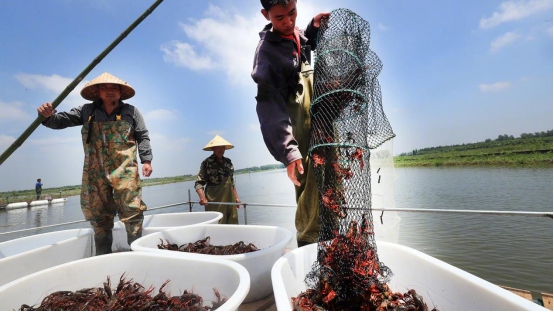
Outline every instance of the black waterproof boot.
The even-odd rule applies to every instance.
[[[96,254],[97,256],[105,254],[109,254],[112,253],[112,246],[113,238],[111,230],[109,233],[110,234],[100,235],[95,234],[94,237],[96,250]]]

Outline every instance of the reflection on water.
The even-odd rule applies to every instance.
[[[517,217],[398,213],[402,217],[399,242],[428,254],[494,283],[528,290],[552,293],[552,278],[553,228],[551,219]],[[530,211],[552,211],[552,168],[531,169],[495,168],[398,168],[395,195],[397,207],[412,208]],[[26,228],[62,223],[83,219],[79,204],[79,196],[72,196],[63,204],[0,211],[0,233]],[[243,202],[291,205],[295,203],[293,185],[288,179],[284,170],[251,174],[238,175],[236,179],[239,196]],[[194,187],[194,181],[147,187],[143,188],[144,200],[149,207],[154,207],[187,201],[189,189],[193,200],[198,200]],[[248,224],[271,225],[281,226],[295,232],[294,223],[295,209],[283,207],[262,207],[248,206]],[[188,204],[146,213],[164,213],[188,211]],[[19,234],[0,235],[0,242],[40,232]],[[84,227],[88,227],[88,222],[54,229],[48,231]],[[244,215],[242,207],[239,211],[239,223],[244,224]],[[194,205],[193,211],[204,211],[199,205]],[[294,240],[288,247],[295,247]]]
[[[457,215],[398,213],[402,217],[399,243],[417,249],[496,284],[552,293],[552,268],[553,234],[552,220],[547,218],[534,218],[478,215]],[[496,168],[397,168],[396,203],[397,207],[443,209],[494,210],[513,211],[552,211],[553,207],[552,197],[553,191],[552,168],[530,169]]]

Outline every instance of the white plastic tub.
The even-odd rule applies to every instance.
[[[133,253],[129,252],[99,256],[72,262],[39,272],[17,280],[0,288],[0,310],[18,310],[22,304],[34,305],[39,304],[44,297],[56,291],[75,291],[83,288],[102,287],[106,277],[110,276],[113,289],[122,274],[147,287],[152,286],[156,288],[153,293],[157,294],[159,288],[167,279],[171,280],[164,289],[174,295],[182,294],[184,290],[192,291],[202,297],[206,305],[215,299],[213,288],[217,289],[223,298],[228,298],[227,302],[217,310],[236,310],[242,302],[250,287],[248,273],[243,267],[232,262],[218,259],[187,259],[176,257],[171,257],[149,253]]]
[[[142,235],[145,236],[149,234],[176,227],[198,224],[217,224],[219,220],[223,217],[223,214],[219,212],[187,212],[183,213],[170,213],[144,216],[143,227],[143,231]],[[127,236],[124,223],[119,221],[114,224],[112,250],[125,251],[131,250],[127,240]]]
[[[90,251],[86,248],[92,233],[92,229],[73,229],[30,236],[0,243],[0,266],[1,270],[0,279],[0,285],[3,285],[16,279],[38,271],[71,261],[78,260],[90,255]]]
[[[137,239],[131,246],[133,251],[141,251],[152,252],[186,258],[214,258],[231,260],[242,265],[248,270],[251,280],[251,289],[244,301],[249,302],[261,299],[272,293],[270,272],[273,265],[284,253],[286,245],[291,241],[292,235],[289,231],[283,228],[271,226],[237,225],[196,225],[166,230]],[[194,242],[205,238],[210,235],[210,243],[214,245],[228,245],[242,241],[256,245],[261,250],[245,254],[222,256],[206,255],[175,251],[161,250],[157,248],[161,238],[177,245]]]
[[[542,307],[482,279],[437,259],[413,249],[401,245],[385,242],[377,242],[379,259],[393,271],[394,275],[388,284],[392,291],[403,293],[410,289],[415,289],[418,294],[422,295],[430,310],[434,307],[442,311],[455,310],[481,311],[486,310],[538,310],[549,311]],[[272,269],[272,281],[277,309],[281,311],[292,311],[291,297],[297,297],[299,293],[306,290],[304,280],[317,256],[317,244],[311,244],[288,253],[276,262]]]

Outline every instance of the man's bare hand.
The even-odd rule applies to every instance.
[[[324,19],[328,19],[330,15],[329,11],[324,13],[320,13],[314,17],[314,26],[315,28],[319,28],[321,23],[322,18]]]
[[[299,159],[290,163],[287,167],[287,174],[290,180],[292,181],[294,185],[299,186],[301,185],[296,178],[295,169],[297,169],[300,175],[304,174],[304,169],[302,165],[302,161],[303,160]]]
[[[41,105],[37,110],[39,114],[47,118],[48,118],[53,115],[58,111],[56,110],[54,110],[50,102]]]
[[[142,173],[144,177],[149,177],[151,174],[153,170],[152,171],[151,163],[148,161],[144,163],[142,169]]]
[[[199,204],[202,206],[206,206],[208,202],[208,201],[204,196],[202,199],[201,197]]]

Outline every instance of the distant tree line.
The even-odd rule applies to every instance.
[[[182,175],[169,177],[147,178],[142,179],[145,185],[150,185],[170,183],[194,180],[198,176],[195,174],[186,174]],[[64,196],[79,194],[82,185],[73,185],[71,186],[48,188],[43,189],[43,194],[48,194],[57,195],[60,191],[64,192]],[[286,168],[283,164],[269,164],[271,165],[256,166],[235,170],[235,173],[244,173]],[[20,196],[27,196],[29,195],[36,196],[34,187],[33,189],[23,190],[17,190],[2,192],[0,192],[0,202],[8,197],[13,198]]]
[[[472,149],[466,145],[472,145],[488,143],[508,141],[512,140],[551,137],[553,136],[553,130],[544,131],[532,133],[522,133],[519,138],[512,135],[506,135],[508,134],[500,135],[494,139],[487,139],[483,142],[472,143],[468,144],[440,146],[420,149],[415,149],[410,152],[405,152],[400,154],[399,156],[410,156],[426,154],[432,152],[443,152],[449,150],[459,150]],[[487,147],[489,146],[475,146],[475,148],[480,148]]]
[[[277,169],[285,168],[286,167],[282,164],[272,164],[268,165],[256,166],[235,170],[235,173],[241,173],[252,172]]]

